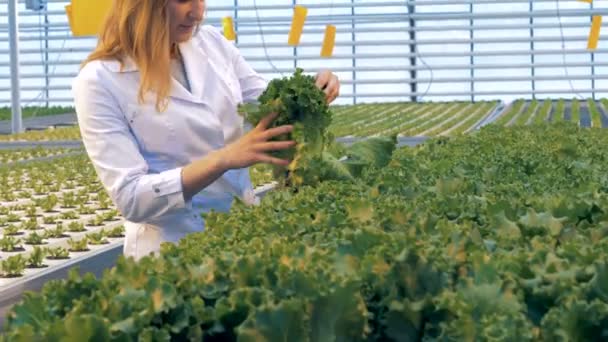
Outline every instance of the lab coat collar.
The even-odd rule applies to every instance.
[[[204,83],[205,77],[201,77],[207,74],[209,63],[209,58],[198,40],[191,39],[178,45],[183,58],[186,71],[190,85],[190,96],[194,96],[195,99],[202,99],[204,92]],[[188,91],[181,86],[176,80],[172,81],[177,85],[172,88],[175,89],[179,88],[188,94]]]
[[[206,74],[209,64],[208,56],[196,38],[193,38],[179,44],[179,49],[184,61],[184,64],[190,85],[190,92],[186,89],[176,80],[172,78],[172,89],[170,95],[172,97],[194,102],[200,102],[203,97],[204,89],[204,78],[199,76]],[[125,57],[122,70],[120,62],[116,61],[108,61],[106,64],[109,70],[116,73],[129,73],[138,71],[138,67],[131,57]]]

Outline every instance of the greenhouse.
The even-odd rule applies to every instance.
[[[608,341],[608,148],[608,40],[602,18],[608,18],[608,1],[596,0],[208,0],[0,0],[0,231],[0,341]]]

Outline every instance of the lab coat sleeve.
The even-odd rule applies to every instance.
[[[85,148],[100,179],[117,208],[128,221],[139,223],[144,222],[150,223],[163,216],[192,204],[184,200],[181,177],[182,167],[155,174],[148,173],[148,165],[139,150],[137,142],[131,131],[116,99],[95,72],[80,74],[72,83],[72,89],[79,126]]]
[[[235,47],[233,50],[233,63],[236,75],[238,76],[244,102],[251,102],[256,101],[266,88],[268,84],[266,79],[256,72]]]

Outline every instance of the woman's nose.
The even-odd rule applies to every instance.
[[[189,15],[192,19],[199,21],[201,21],[203,18],[204,7],[205,1],[201,0],[194,0],[196,1],[192,1],[192,6]]]

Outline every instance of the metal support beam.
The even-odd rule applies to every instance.
[[[85,37],[65,35],[65,33],[69,28],[67,23],[49,23],[48,25],[50,32],[62,33],[50,37],[50,40],[62,40],[66,39],[75,40],[84,40],[91,39],[91,36]],[[479,24],[475,26],[475,30],[490,30],[497,31],[526,29],[530,28],[530,24],[516,24],[506,23],[502,24],[492,23],[487,24]],[[418,32],[429,32],[459,30],[469,30],[469,24],[464,25],[460,24],[449,25],[417,26],[414,30]],[[384,34],[406,32],[410,29],[405,27],[360,27],[357,32],[365,33],[376,32]],[[585,22],[563,22],[561,26],[564,29],[589,29],[589,24]],[[243,24],[244,30],[241,30],[241,35],[259,35],[259,28],[254,24]],[[20,31],[23,33],[37,33],[39,25],[31,23],[20,23]],[[289,27],[283,24],[280,28],[264,29],[264,33],[270,35],[274,34],[285,35],[289,33]],[[534,28],[539,29],[551,29],[558,30],[561,25],[549,22],[545,23],[535,22]],[[325,28],[310,28],[306,30],[307,34],[324,34]],[[0,23],[0,33],[4,33],[8,32],[8,27],[6,23]],[[350,33],[352,30],[346,26],[341,28],[340,33]],[[36,40],[38,37],[21,37],[21,41]],[[238,16],[235,16],[235,27],[239,26]],[[6,38],[0,38],[0,41],[7,41]],[[340,24],[347,25],[343,20]]]
[[[412,16],[415,14],[415,5],[412,5],[409,1],[407,8],[409,16],[409,40],[413,43],[409,44],[410,53],[413,54],[410,58],[410,66],[415,67],[417,63],[417,58],[416,33],[414,29],[416,25],[415,21]],[[413,94],[417,93],[417,72],[415,68],[410,71],[410,92]],[[417,96],[411,96],[410,100],[413,102],[417,102]]]
[[[470,91],[472,92],[471,97],[471,102],[474,102],[475,98],[475,82],[473,81],[475,73],[475,59],[473,55],[472,56],[471,54],[469,63],[471,68],[470,71],[471,82],[470,83]],[[469,34],[471,42],[470,45],[470,49],[471,53],[473,53],[475,49],[474,42],[474,29],[473,31],[474,20],[470,18],[469,22],[470,26]],[[474,10],[474,6],[472,2],[469,6],[469,10],[471,14],[472,14]]]
[[[297,67],[297,46],[294,46],[293,49],[294,60],[293,61],[293,65],[294,71]],[[296,4],[296,0],[292,0],[292,4],[294,7],[295,9]]]
[[[20,100],[19,62],[19,48],[18,44],[19,40],[18,31],[18,7],[17,9],[18,0],[9,0],[8,8],[9,10],[9,23],[10,51],[11,89],[12,131],[13,134],[20,133],[23,131],[22,122],[22,116]]]
[[[530,30],[529,28],[530,36],[530,52],[534,51],[535,47],[534,40],[534,20],[532,16],[531,15],[529,20],[530,26]],[[535,61],[535,56],[532,52],[530,55],[531,61],[531,75],[533,78],[535,77],[535,69],[533,65],[534,65]],[[533,80],[531,81],[532,93],[532,98],[536,100],[536,95],[535,91],[536,87],[536,83],[534,79]],[[532,14],[534,7],[533,0],[529,0],[529,10]]]
[[[353,42],[356,41],[356,34],[355,19],[354,21],[355,15],[355,11],[354,0],[351,0],[352,7],[351,8],[351,14],[352,18],[351,25],[352,32],[351,35],[351,39]],[[357,78],[356,65],[357,67],[356,58],[356,46],[357,45],[353,44],[351,49],[353,57],[352,60],[352,65],[353,69],[352,74],[352,79],[354,83]],[[353,104],[357,104],[357,86],[355,82],[352,86],[353,100]]]
[[[591,87],[593,89],[592,94],[592,98],[595,102],[596,98],[596,92],[595,90],[596,86],[595,79],[592,78],[591,81],[592,84]],[[595,76],[595,67],[596,66],[592,65],[591,70],[591,75],[592,77]],[[595,53],[593,52],[591,52],[591,62],[594,63],[595,63]],[[594,8],[594,4],[592,1],[590,4],[591,9],[593,10]],[[590,20],[591,22],[593,18],[593,17],[591,15]]]
[[[48,17],[48,13],[45,12],[45,48],[44,59],[45,63],[44,67],[45,73],[45,84],[47,88],[46,91],[46,98],[49,99],[50,97],[49,88],[50,84],[49,73],[49,51],[48,53],[49,45],[49,30],[48,26],[49,22]],[[47,99],[46,104],[47,109],[49,106],[49,102]],[[46,8],[47,4],[45,4]]]
[[[238,46],[239,40],[238,19],[238,0],[234,0],[234,10],[233,14],[234,22],[234,27],[236,35],[235,44],[237,44]]]

